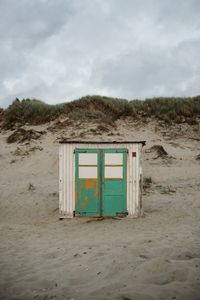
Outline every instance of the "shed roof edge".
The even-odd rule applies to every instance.
[[[129,141],[131,140],[127,141],[126,140],[124,141],[88,141],[72,140],[62,140],[58,142],[60,143],[58,144],[127,144],[125,143],[132,144],[142,144],[143,146],[146,145],[146,141]]]

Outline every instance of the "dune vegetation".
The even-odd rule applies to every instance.
[[[114,98],[94,95],[92,96],[86,96],[73,101],[54,105],[50,105],[42,101],[35,99],[24,99],[22,100],[16,99],[6,110],[0,109],[0,120],[2,119],[3,128],[7,129],[12,128],[15,124],[19,123],[20,125],[29,124],[35,125],[39,124],[43,124],[52,120],[55,120],[58,116],[63,115],[67,116],[72,119],[99,119],[103,121],[108,119],[114,121],[122,117],[131,117],[142,122],[152,118],[163,121],[167,123],[186,123],[194,125],[199,123],[200,115],[200,96],[183,98],[177,98],[173,97],[169,98],[163,98],[165,97],[147,99],[143,101],[141,100],[133,100],[129,101],[125,99]]]

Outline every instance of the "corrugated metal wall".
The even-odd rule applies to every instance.
[[[59,147],[59,209],[62,216],[69,217],[73,217],[73,211],[75,211],[75,155],[74,151],[76,148],[83,149],[128,149],[127,160],[127,205],[128,215],[131,217],[135,217],[140,215],[143,213],[142,210],[142,144],[138,143],[130,144],[132,143],[112,144],[69,144],[60,144]],[[135,151],[136,157],[132,156]]]

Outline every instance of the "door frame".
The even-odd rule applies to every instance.
[[[78,186],[79,174],[79,153],[97,153],[97,172],[99,195],[99,216],[102,217],[103,215],[103,190],[102,185],[104,178],[104,161],[105,159],[104,154],[107,153],[123,153],[123,180],[125,181],[124,188],[124,198],[125,198],[124,202],[125,208],[124,206],[125,213],[124,211],[125,215],[127,211],[127,156],[128,150],[124,148],[117,149],[115,148],[94,148],[90,149],[84,148],[76,148],[75,151],[75,216],[76,214],[76,205],[78,197],[79,190]]]

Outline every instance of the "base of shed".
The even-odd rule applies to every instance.
[[[71,213],[63,212],[61,210],[60,215],[59,219],[61,220],[64,219],[70,219],[74,217],[74,213]]]
[[[144,217],[144,212],[142,211],[138,214],[130,215],[128,212],[126,215],[120,216],[94,216],[96,217],[92,216],[77,216],[75,215],[75,211],[72,213],[60,212],[60,215],[59,220],[67,219],[80,218],[86,218],[84,217],[91,218],[110,218],[117,217],[122,218],[135,219],[139,217]]]

